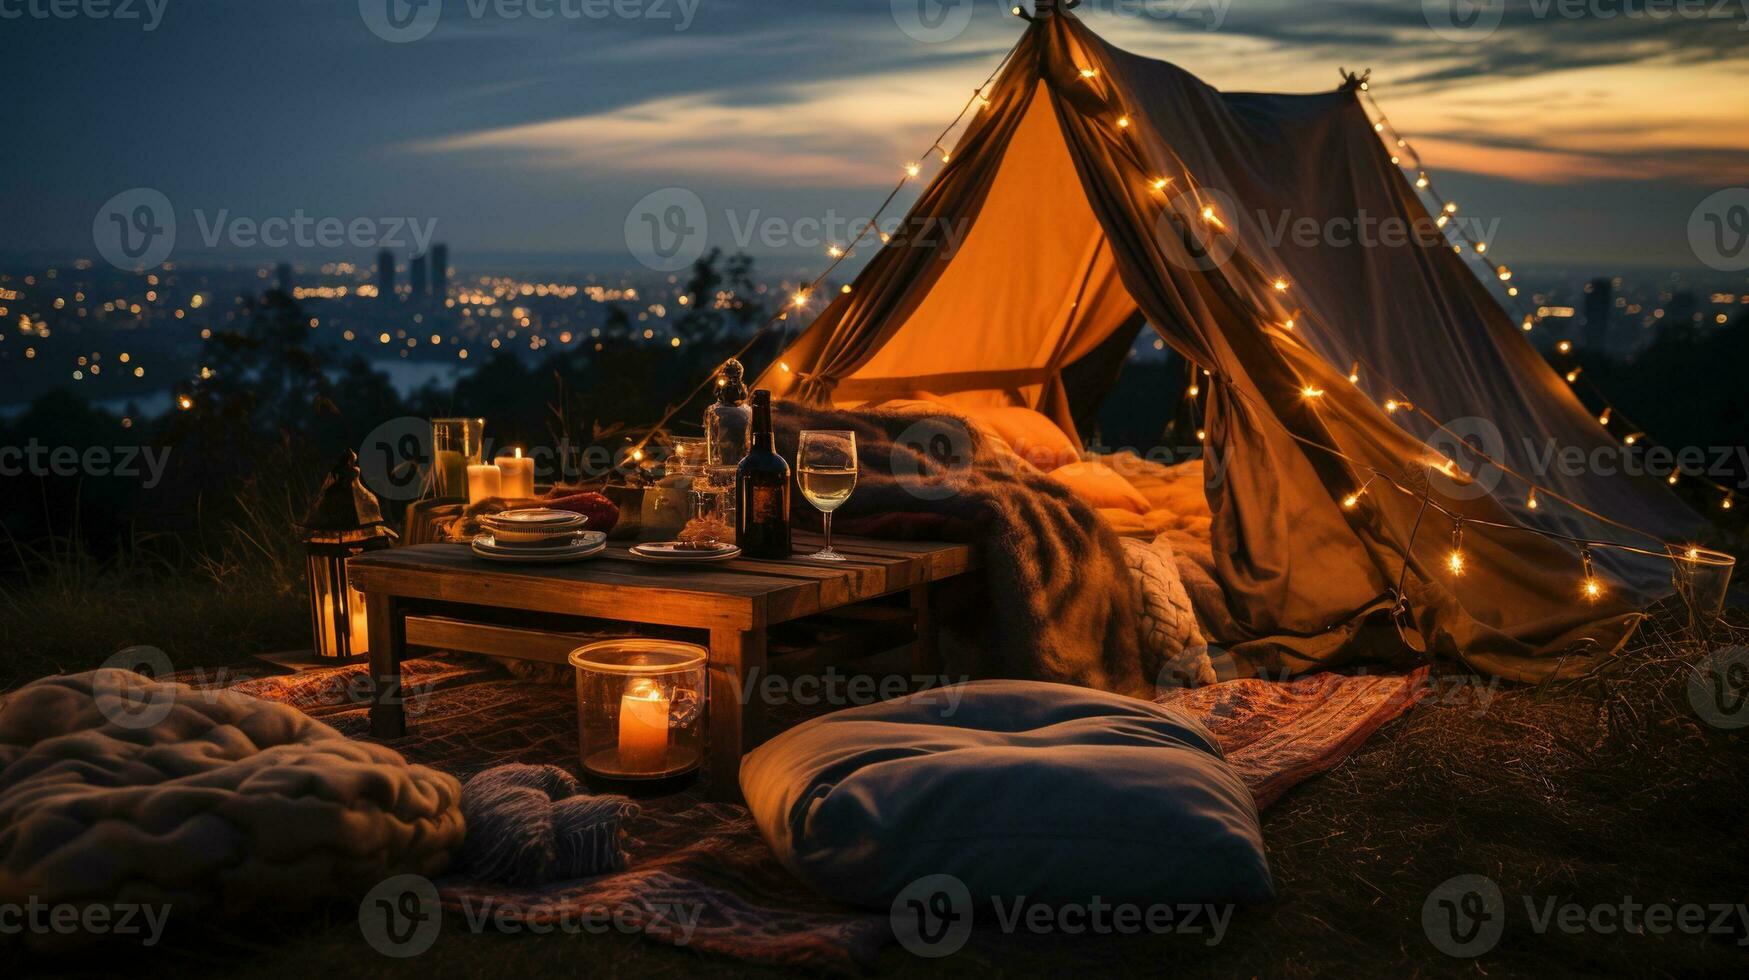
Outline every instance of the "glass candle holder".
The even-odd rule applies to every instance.
[[[1704,640],[1722,615],[1726,596],[1735,561],[1730,554],[1694,546],[1668,545],[1667,549],[1673,563],[1673,586],[1686,611],[1688,632],[1696,639]]]
[[[702,758],[703,728],[707,690],[707,649],[699,645],[668,640],[620,639],[591,643],[572,652],[568,660],[575,669],[582,766],[587,776],[597,781],[632,783],[672,779],[696,772]]]
[[[432,457],[429,483],[432,496],[443,498],[468,498],[468,465],[482,465],[484,418],[440,418],[431,420],[431,445]]]

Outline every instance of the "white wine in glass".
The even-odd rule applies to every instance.
[[[842,561],[846,558],[832,548],[831,525],[833,512],[850,498],[855,486],[858,471],[854,432],[846,430],[805,430],[800,433],[797,465],[800,488],[805,499],[823,514],[825,548],[807,557],[814,560]]]

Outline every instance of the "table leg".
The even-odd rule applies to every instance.
[[[942,669],[938,644],[938,627],[931,604],[930,583],[922,583],[909,588],[910,607],[914,615],[916,639],[912,652],[912,673],[919,677],[935,674]]]
[[[373,593],[366,596],[369,636],[369,655],[372,684],[372,701],[370,709],[371,732],[377,738],[399,738],[405,734],[406,726],[401,666],[405,643],[405,624],[397,603],[388,595]]]
[[[739,769],[742,755],[758,743],[764,720],[764,706],[759,703],[749,683],[750,674],[755,682],[763,679],[767,657],[767,637],[764,629],[746,631],[725,628],[711,630],[709,659],[710,795],[715,799],[740,800]]]

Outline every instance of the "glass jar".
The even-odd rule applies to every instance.
[[[431,420],[431,466],[429,484],[431,496],[442,498],[468,498],[467,466],[483,463],[483,438],[484,418],[440,418]]]
[[[596,781],[637,783],[686,777],[697,771],[703,756],[703,727],[707,694],[707,649],[697,644],[653,639],[615,639],[590,644],[573,651],[568,659],[575,669],[581,747],[579,757],[586,775]]]
[[[706,466],[694,480],[692,505],[688,523],[709,521],[711,526],[717,527],[721,543],[733,544],[735,540],[736,512],[735,490],[737,466]]]
[[[1666,545],[1673,564],[1673,584],[1677,595],[1685,608],[1687,629],[1692,639],[1705,641],[1722,616],[1726,596],[1736,560],[1726,553],[1694,546]]]

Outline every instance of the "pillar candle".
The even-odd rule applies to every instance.
[[[636,773],[657,773],[665,769],[668,746],[669,699],[658,687],[648,684],[640,685],[634,682],[622,695],[619,720],[619,761],[626,771]]]
[[[521,448],[516,448],[513,455],[501,455],[494,460],[501,473],[501,491],[503,496],[513,499],[532,499],[535,495],[534,459],[523,456]]]
[[[496,465],[486,464],[467,465],[468,498],[470,505],[477,504],[483,500],[501,495],[501,471]]]

